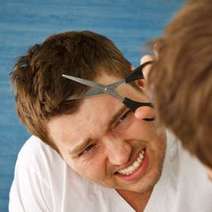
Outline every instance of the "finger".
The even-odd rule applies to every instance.
[[[145,55],[140,59],[140,63],[142,66],[142,64],[147,62],[155,60],[153,59],[155,58],[151,55]]]
[[[140,61],[140,64],[143,64],[147,62],[155,60],[154,59],[154,57],[150,55],[146,55],[142,57]],[[143,69],[144,78],[147,79],[148,77],[149,72],[151,69],[152,65],[150,64],[148,65],[146,65]]]
[[[154,120],[155,116],[155,112],[154,112],[153,108],[151,108],[147,106],[141,106],[143,107],[139,107],[135,112],[135,117],[140,120],[146,120],[146,119],[150,120]]]

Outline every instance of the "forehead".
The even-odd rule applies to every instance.
[[[80,106],[79,110],[76,113],[68,115],[64,115],[56,117],[49,121],[48,126],[50,135],[52,135],[54,140],[60,140],[66,142],[84,140],[91,137],[92,138],[100,136],[103,131],[108,127],[107,124],[111,118],[123,105],[119,100],[111,96],[103,94],[104,95],[99,95],[91,97],[85,98]],[[105,74],[97,78],[95,81],[102,84],[110,84],[120,79],[113,76],[109,76]]]
[[[115,99],[115,98],[108,95],[104,95],[93,96],[95,97],[90,97],[84,101],[80,108],[79,112],[74,115],[72,119],[81,124],[79,125],[88,131],[89,132],[90,131],[94,132],[98,131],[98,128],[103,129],[108,120],[113,116],[113,114],[117,112],[118,110],[122,105],[119,100]]]
[[[106,94],[101,94],[103,95],[98,95],[86,98],[84,100],[80,107],[78,112],[74,114],[73,115],[73,120],[77,123],[79,124],[75,125],[84,130],[89,134],[94,136],[95,135],[99,136],[98,135],[100,132],[100,128],[102,132],[105,127],[107,123],[113,115],[114,114],[119,110],[119,108],[123,106],[121,102],[117,99],[111,96]],[[109,75],[104,72],[103,72],[97,77],[96,77],[95,81],[101,84],[106,85],[115,82],[121,79],[112,75]]]

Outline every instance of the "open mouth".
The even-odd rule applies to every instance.
[[[128,167],[118,170],[116,173],[117,176],[125,180],[134,180],[142,176],[144,173],[147,167],[148,163],[148,161],[146,153],[146,149],[144,149],[140,151],[137,157]]]

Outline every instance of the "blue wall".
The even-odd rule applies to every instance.
[[[19,150],[25,140],[29,135],[21,124],[16,116],[14,102],[9,83],[9,74],[14,63],[17,57],[24,53],[32,44],[40,42],[51,34],[64,31],[75,30],[92,30],[105,35],[112,39],[123,52],[124,54],[135,66],[138,65],[140,56],[147,51],[143,46],[145,42],[156,36],[160,35],[164,26],[181,6],[184,0],[98,0],[5,0],[1,0],[0,13],[0,118],[0,211],[4,212],[8,211],[8,196],[9,190],[13,176],[13,172],[16,158]]]

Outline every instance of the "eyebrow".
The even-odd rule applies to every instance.
[[[93,139],[89,138],[86,139],[79,144],[78,144],[71,150],[69,152],[70,155],[75,156],[81,152],[84,148],[85,147],[89,144],[90,144]],[[126,109],[126,105],[125,107],[124,105],[118,109],[116,113],[114,113],[110,120],[108,122],[106,130],[107,132],[110,128],[116,121]]]

